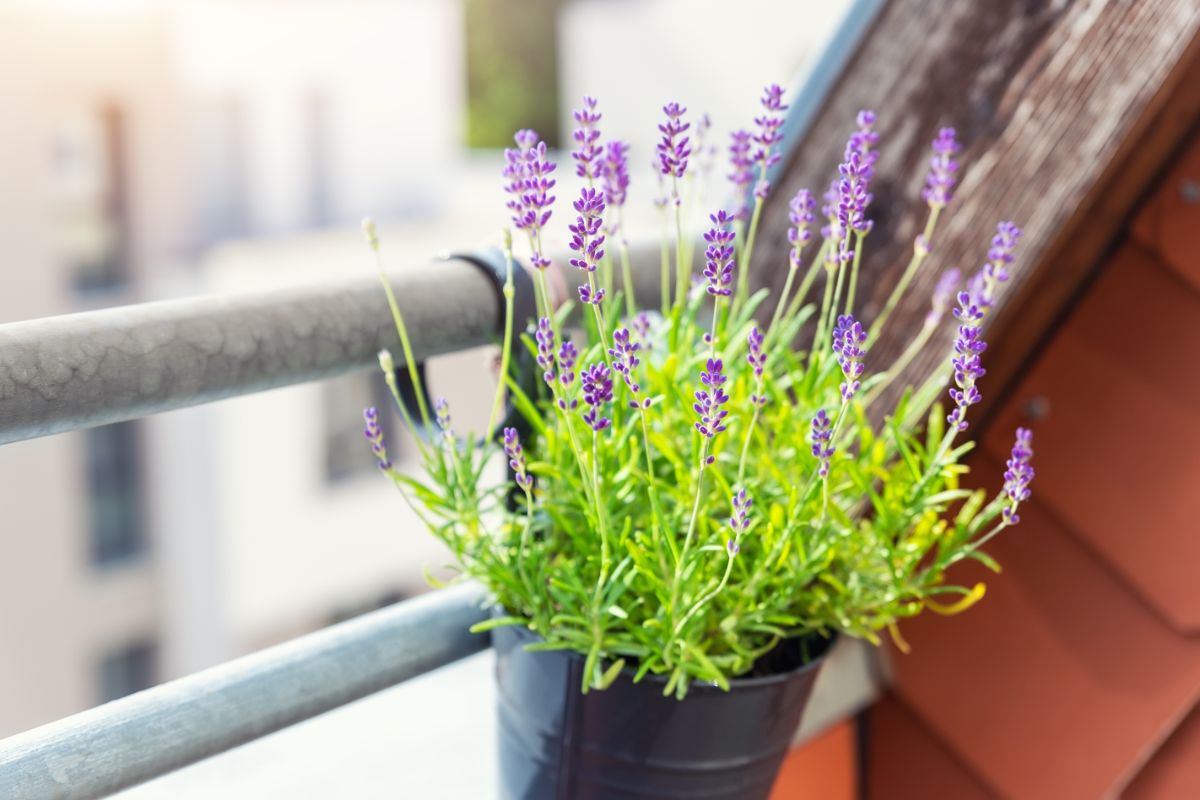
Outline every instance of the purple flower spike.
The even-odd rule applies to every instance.
[[[506,206],[513,212],[512,221],[515,227],[526,232],[533,248],[531,263],[536,268],[545,270],[551,263],[540,250],[540,233],[551,217],[551,208],[556,198],[550,192],[557,182],[551,177],[557,166],[546,158],[546,145],[533,130],[526,129],[517,132],[514,137],[517,148],[504,150],[505,164],[501,175],[507,180],[505,190],[511,196]]]
[[[810,227],[815,219],[815,200],[810,192],[806,189],[800,189],[789,203],[789,219],[791,226],[788,231],[788,239],[792,247],[790,257],[790,266],[794,268],[798,267],[800,254],[803,248],[812,238]]]
[[[584,188],[573,206],[578,215],[574,223],[567,228],[572,235],[568,247],[579,255],[569,259],[569,263],[576,268],[589,272],[594,272],[604,255],[603,245],[606,237],[600,232],[603,222],[603,213],[605,209],[604,196],[602,192],[596,189]]]
[[[848,138],[843,161],[838,167],[840,177],[837,183],[837,202],[836,223],[833,227],[840,257],[844,262],[850,258],[849,235],[851,231],[863,235],[870,231],[872,224],[866,217],[866,210],[872,199],[869,189],[877,153],[871,148],[878,142],[878,135],[872,128],[875,121],[875,113],[863,110],[857,117],[858,129]]]
[[[586,95],[583,99],[583,108],[573,112],[573,118],[577,126],[573,133],[573,137],[576,147],[571,156],[576,162],[576,175],[585,178],[590,186],[593,180],[600,176],[601,166],[599,162],[601,148],[598,144],[600,136],[598,125],[602,115],[596,111],[597,99]]]
[[[700,381],[707,389],[694,392],[696,401],[693,407],[701,420],[695,424],[696,430],[703,436],[710,440],[727,427],[722,423],[728,412],[720,407],[730,399],[722,388],[726,380],[723,371],[723,362],[719,359],[709,358],[705,370],[701,372]],[[705,466],[712,463],[711,455],[706,461]]]
[[[1035,474],[1030,462],[1033,456],[1032,441],[1032,432],[1024,428],[1018,428],[1010,456],[1006,464],[1004,491],[1008,498],[1009,504],[1002,512],[1004,521],[1012,526],[1020,521],[1017,511],[1019,504],[1030,497],[1029,485]]]
[[[838,317],[832,336],[832,346],[846,380],[840,386],[841,395],[845,401],[850,401],[858,391],[864,368],[865,346],[867,335],[861,324],[848,314]]]
[[[708,245],[706,251],[706,266],[702,275],[707,279],[706,290],[711,296],[727,297],[732,294],[732,286],[734,265],[733,261],[734,251],[733,242],[735,234],[731,227],[735,217],[722,209],[709,217],[714,226],[703,236]]]
[[[751,156],[752,136],[750,132],[744,129],[733,131],[731,135],[731,143],[729,148],[731,171],[728,176],[734,187],[734,192],[739,204],[735,216],[740,222],[749,219],[750,210],[746,202],[747,190],[754,181],[754,162]]]
[[[682,178],[687,169],[688,159],[691,154],[688,137],[683,134],[689,129],[690,124],[681,120],[687,109],[672,101],[663,107],[663,111],[667,118],[666,122],[659,125],[658,129],[663,135],[656,148],[660,170],[663,175],[675,178]],[[678,204],[679,198],[675,197],[674,201]]]
[[[958,164],[952,157],[961,150],[961,144],[957,141],[955,129],[951,127],[943,127],[939,132],[932,144],[933,155],[930,161],[930,168],[926,178],[926,187],[923,193],[923,197],[932,209],[944,208],[950,201],[953,188],[955,184]]]
[[[832,443],[832,432],[833,421],[822,408],[817,412],[812,421],[811,435],[812,455],[819,460],[818,476],[823,479],[828,476],[831,458],[835,452],[835,448]]]
[[[573,383],[575,379],[574,367],[578,356],[578,352],[574,343],[569,340],[565,340],[560,345],[557,357],[559,368],[559,381],[564,388],[569,388]]]
[[[536,362],[543,371],[543,377],[546,383],[552,387],[555,379],[555,371],[554,352],[555,338],[549,317],[543,317],[539,319],[535,333],[535,339],[537,346]]]
[[[770,185],[766,178],[767,171],[778,162],[782,155],[777,150],[777,146],[782,140],[783,113],[789,107],[782,102],[783,89],[779,85],[772,84],[765,88],[761,102],[765,112],[753,120],[758,128],[752,139],[756,146],[753,155],[753,160],[758,166],[758,179],[753,193],[757,199],[765,199],[769,192]]]
[[[987,346],[981,337],[980,323],[984,315],[980,307],[974,303],[970,292],[960,292],[957,297],[959,306],[953,313],[961,322],[956,338],[952,363],[956,388],[949,389],[949,394],[956,406],[947,417],[947,421],[959,431],[967,430],[966,414],[969,407],[981,401],[982,397],[976,385],[978,379],[985,375],[980,356]]]
[[[633,371],[640,363],[640,358],[636,355],[641,348],[640,344],[631,340],[630,331],[623,327],[614,331],[613,336],[614,347],[608,349],[608,354],[613,360],[613,370],[620,374],[634,398],[629,401],[629,408],[648,408],[650,403],[649,397],[638,401],[637,396],[640,392],[640,386],[633,378]]]
[[[942,274],[933,291],[931,298],[931,307],[925,319],[925,326],[930,327],[937,325],[943,317],[951,299],[955,294],[961,280],[961,271],[956,268],[951,268]]]
[[[601,408],[606,403],[610,403],[613,398],[613,383],[610,370],[604,362],[598,362],[582,371],[582,382],[583,398],[588,410],[583,415],[584,421],[596,434],[611,426],[611,420],[600,415]]]
[[[366,407],[363,413],[365,424],[364,435],[370,444],[372,452],[377,458],[378,467],[385,471],[392,468],[392,463],[388,458],[384,441],[384,434],[379,424],[378,413],[376,407]]]
[[[732,515],[729,521],[730,528],[737,534],[744,533],[750,526],[749,512],[754,502],[747,494],[744,488],[738,491],[731,499]]]
[[[628,162],[628,155],[629,145],[621,141],[609,141],[605,149],[603,161],[601,165],[601,173],[602,187],[606,203],[610,206],[621,207],[625,205],[629,183]]]
[[[509,460],[509,466],[513,470],[515,483],[523,490],[528,491],[532,485],[532,477],[527,472],[525,459],[522,446],[519,440],[517,428],[506,427],[503,431],[505,453]]]
[[[436,423],[442,431],[444,437],[448,440],[453,439],[453,432],[451,426],[451,419],[448,401],[443,397],[438,397],[435,402],[435,409]]]
[[[1008,280],[1009,276],[1007,269],[1014,259],[1013,252],[1017,243],[1023,234],[1023,230],[1011,222],[1000,222],[987,254],[988,260],[982,270],[982,289],[981,296],[984,301],[985,310],[994,303],[996,289],[1000,283]]]
[[[603,302],[605,295],[605,289],[599,286],[594,293],[589,285],[585,284],[578,287],[578,291],[581,303],[588,304],[598,305]]]
[[[764,336],[757,326],[753,326],[747,338],[748,348],[747,361],[753,369],[756,385],[756,393],[752,394],[750,398],[751,403],[760,408],[766,404],[765,394],[761,394],[763,374],[767,358],[763,350]]]
[[[648,344],[651,322],[649,315],[643,311],[637,314],[633,319],[631,324],[635,332],[642,343]]]

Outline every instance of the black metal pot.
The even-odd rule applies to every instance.
[[[580,692],[584,658],[570,651],[527,652],[522,646],[540,639],[525,628],[509,626],[492,631],[497,663],[500,799],[505,800],[667,800],[760,800],[768,796],[832,640],[811,639],[806,642],[811,659],[805,664],[798,641],[788,641],[770,655],[779,672],[767,676],[732,680],[730,692],[711,685],[693,684],[682,702],[662,694],[666,681],[652,675],[635,684],[626,672],[604,691]]]

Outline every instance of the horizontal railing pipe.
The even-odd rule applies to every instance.
[[[375,364],[379,349],[390,348],[399,364],[403,360],[385,296],[376,277],[366,277],[280,290],[160,301],[0,325],[0,444],[121,421],[292,384],[327,378]],[[482,251],[391,274],[392,286],[411,335],[414,357],[419,360],[497,341],[504,308],[494,273],[504,274],[499,251]],[[656,254],[635,255],[637,295],[642,303],[656,302],[659,292]],[[580,273],[568,267],[564,272],[571,296]],[[533,308],[532,296],[523,305]]]
[[[407,601],[0,741],[0,798],[27,800],[92,800],[144,782],[346,704],[482,650],[491,642],[486,634],[469,634],[468,627],[485,618],[483,588],[473,583]]]

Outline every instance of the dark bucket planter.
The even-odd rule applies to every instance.
[[[607,690],[581,693],[583,657],[569,651],[527,652],[522,646],[540,639],[523,627],[509,626],[492,631],[497,663],[500,799],[505,800],[658,800],[759,800],[767,798],[805,707],[831,640],[810,640],[811,662],[802,665],[799,644],[790,641],[773,653],[779,673],[732,681],[729,693],[710,685],[692,684],[684,701],[661,695],[666,681],[649,675],[636,684],[624,673]]]

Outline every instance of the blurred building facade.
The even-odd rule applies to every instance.
[[[183,294],[263,289],[371,269],[356,224],[366,213],[383,219],[389,264],[425,264],[442,247],[467,247],[490,238],[504,222],[497,153],[464,149],[464,4],[442,0],[109,2],[28,1],[0,8],[0,175],[0,249],[10,262],[0,286],[0,321],[12,321]],[[372,375],[354,375],[111,426],[0,447],[0,497],[6,509],[0,557],[0,737],[206,666],[423,589],[422,568],[443,564],[442,553],[376,473],[359,435],[361,406],[386,401]],[[714,0],[578,0],[562,3],[547,30],[558,38],[560,131],[570,130],[569,110],[585,92],[601,98],[607,132],[631,140],[635,191],[628,224],[634,234],[656,235],[649,165],[660,104],[674,98],[714,118],[715,178],[722,176],[727,131],[750,122],[763,83],[792,83],[835,26],[843,4],[785,9],[767,0],[748,1],[728,25]],[[484,350],[441,359],[431,367],[437,391],[448,396],[464,429],[481,428],[491,390]],[[581,57],[619,41],[623,58]],[[565,167],[559,197],[577,188]]]

